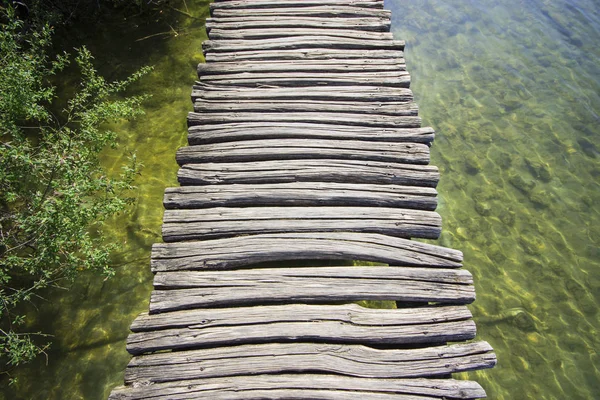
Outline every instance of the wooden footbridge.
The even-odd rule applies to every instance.
[[[153,247],[152,267],[155,277],[149,313],[140,315],[133,323],[126,348],[134,356],[125,372],[125,386],[114,389],[110,399],[317,399],[406,400],[483,398],[486,392],[475,382],[450,379],[452,373],[492,367],[497,359],[486,342],[473,342],[476,327],[466,306],[476,298],[471,274],[463,269],[460,251],[409,240],[413,238],[438,238],[442,218],[435,212],[438,169],[427,164],[434,130],[421,127],[403,56],[404,43],[390,35],[390,12],[383,9],[383,0],[220,0],[211,5],[212,17],[206,23],[210,39],[203,44],[207,62],[198,66],[199,79],[192,91],[195,112],[189,114],[189,145],[177,152],[180,187],[165,190],[164,242]],[[396,300],[397,309],[372,309],[354,303],[363,300]],[[352,266],[347,260],[371,261],[380,266]]]

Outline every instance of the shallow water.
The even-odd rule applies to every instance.
[[[500,360],[496,369],[469,374],[486,388],[490,399],[600,399],[598,319],[600,255],[599,125],[600,99],[600,9],[595,1],[439,1],[386,1],[393,13],[394,35],[407,41],[406,58],[423,121],[437,130],[431,161],[442,170],[439,211],[445,220],[442,244],[464,250],[466,268],[474,273],[478,299],[472,306],[481,339],[491,342]]]
[[[424,123],[438,130],[431,161],[442,170],[439,211],[445,220],[441,244],[464,250],[466,267],[475,275],[478,299],[472,306],[481,339],[489,341],[495,348],[500,362],[495,369],[462,375],[477,380],[486,388],[490,399],[594,399],[600,391],[598,327],[600,240],[600,151],[597,144],[600,103],[600,18],[598,4],[592,1],[507,0],[498,4],[490,0],[468,1],[386,1],[386,6],[393,11],[393,32],[407,42],[407,61]],[[105,163],[117,171],[129,151],[135,151],[145,166],[139,181],[138,202],[132,211],[105,228],[124,248],[116,257],[117,277],[104,283],[83,279],[69,292],[49,293],[37,324],[55,333],[47,367],[44,360],[15,372],[17,387],[0,392],[0,399],[102,399],[123,380],[122,372],[129,359],[124,347],[129,324],[138,313],[146,310],[150,291],[149,246],[160,239],[163,188],[176,184],[175,149],[185,143],[185,114],[190,110],[189,91],[195,76],[195,63],[202,61],[200,45],[205,36],[201,22],[206,13],[206,1],[187,1],[188,11],[182,1],[160,24],[137,26],[135,20],[104,26],[81,38],[92,50],[106,75],[120,76],[148,63],[157,68],[137,89],[154,93],[145,118],[124,126],[121,151],[105,154]]]

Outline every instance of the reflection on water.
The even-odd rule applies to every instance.
[[[395,34],[407,41],[407,60],[423,119],[439,132],[433,148],[433,162],[442,169],[440,212],[444,218],[443,244],[465,251],[466,266],[476,277],[478,299],[472,307],[482,340],[488,340],[496,349],[500,364],[492,370],[463,375],[483,383],[491,399],[592,399],[600,393],[597,348],[600,243],[600,149],[598,144],[600,99],[600,14],[594,0],[566,1],[520,0],[495,1],[388,0],[385,5],[393,11]],[[154,64],[157,70],[138,88],[153,93],[146,117],[125,126],[120,152],[106,154],[106,164],[118,170],[126,154],[134,150],[145,166],[139,183],[138,202],[132,212],[105,228],[124,246],[117,258],[118,277],[105,283],[82,279],[72,291],[48,294],[49,304],[42,306],[40,323],[56,335],[47,366],[45,360],[17,372],[19,385],[0,394],[1,399],[104,399],[112,387],[121,383],[129,356],[124,349],[129,322],[147,307],[151,283],[148,248],[159,239],[164,187],[176,184],[175,148],[185,143],[185,115],[190,109],[189,94],[204,37],[202,22],[207,13],[206,1],[186,1],[188,9],[175,1],[164,26],[137,26],[131,21],[97,29],[86,40],[107,75],[128,73],[145,64]]]
[[[413,87],[425,122],[438,131],[431,161],[442,169],[440,212],[444,218],[443,244],[464,250],[466,267],[475,274],[478,298],[472,307],[481,339],[491,342],[500,360],[496,369],[464,375],[482,382],[491,399],[593,399],[600,393],[598,321],[600,242],[600,155],[598,146],[600,101],[600,9],[595,1],[489,0],[467,1],[387,1],[385,5],[393,11],[395,35],[407,40],[407,63],[413,77]]]

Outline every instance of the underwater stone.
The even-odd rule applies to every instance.
[[[480,172],[482,168],[477,157],[472,154],[469,154],[465,156],[465,164],[467,173],[472,174],[476,174]]]
[[[536,332],[537,330],[535,322],[533,318],[525,311],[521,309],[515,314],[512,321],[515,326],[519,329],[524,332]]]
[[[531,181],[525,181],[520,175],[516,173],[511,171],[508,178],[509,182],[516,188],[520,190],[522,192],[526,194],[530,192],[535,186],[535,182]]]
[[[538,162],[531,160],[527,159],[526,164],[534,178],[538,179],[544,182],[549,182],[552,178],[549,165],[545,163]]]
[[[514,211],[510,210],[506,210],[499,215],[500,219],[505,225],[510,226],[514,226],[516,218],[516,214]]]
[[[489,216],[491,213],[492,208],[490,204],[486,202],[475,202],[475,209],[478,214],[482,216]]]
[[[521,246],[526,253],[532,255],[539,255],[544,248],[545,250],[545,245],[543,241],[536,237],[529,237],[525,234],[520,237],[520,242]]]
[[[530,201],[540,208],[548,208],[551,204],[551,198],[549,194],[544,190],[536,188],[530,192],[529,197]]]
[[[598,156],[599,152],[595,145],[586,138],[579,138],[577,141],[581,148],[584,153],[585,154],[590,157],[595,158]]]

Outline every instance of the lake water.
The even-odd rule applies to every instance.
[[[465,252],[465,265],[475,276],[478,299],[472,306],[481,339],[491,342],[500,360],[495,369],[460,375],[481,382],[491,399],[600,399],[599,319],[600,275],[600,96],[600,5],[594,0],[418,1],[389,0],[385,5],[393,11],[393,32],[407,41],[406,58],[423,122],[437,130],[431,161],[442,169],[439,211],[445,221],[441,243]],[[163,188],[176,185],[175,148],[185,144],[186,112],[190,110],[189,92],[195,77],[195,64],[202,61],[200,46],[205,34],[201,23],[207,12],[206,1],[172,2],[179,11],[166,9],[159,23],[141,26],[136,20],[114,22],[75,39],[88,43],[105,75],[119,77],[146,63],[156,65],[155,72],[137,88],[154,94],[144,118],[124,126],[121,151],[106,154],[105,163],[116,170],[128,152],[135,151],[145,165],[139,183],[138,202],[131,214],[118,218],[106,231],[124,246],[115,259],[118,275],[108,283],[82,279],[71,291],[48,293],[48,304],[41,305],[37,324],[56,335],[48,358],[14,372],[20,383],[0,393],[0,399],[104,399],[114,386],[122,383],[124,368],[130,358],[124,349],[129,324],[138,313],[146,310],[150,292],[149,251],[152,243],[160,240]]]

